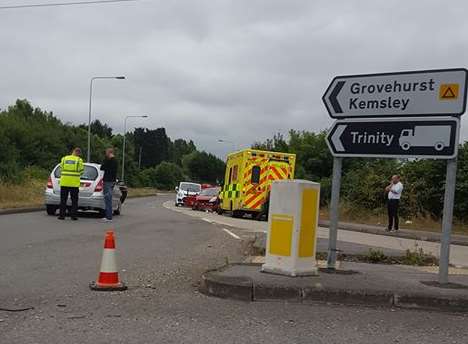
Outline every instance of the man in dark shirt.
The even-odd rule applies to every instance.
[[[106,222],[111,222],[113,213],[112,202],[112,198],[113,190],[116,180],[118,166],[114,156],[114,152],[113,148],[107,148],[105,154],[105,158],[101,164],[101,168],[104,172],[103,183],[103,187],[105,206],[105,216],[102,220]]]

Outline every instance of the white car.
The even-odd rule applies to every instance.
[[[100,170],[100,164],[90,163],[84,163],[84,172],[81,178],[81,184],[79,192],[78,209],[83,210],[91,210],[98,211],[103,217],[105,212],[104,196],[103,191],[103,181],[104,171]],[[45,200],[46,210],[48,215],[55,215],[60,203],[60,183],[61,170],[60,165],[57,165],[50,174],[45,192]],[[113,191],[113,209],[115,216],[120,214],[123,201],[122,194],[119,187],[116,182]],[[68,206],[71,206],[71,201],[69,196],[67,203]]]
[[[176,196],[175,205],[178,206],[184,205],[184,199],[187,197],[195,197],[199,195],[201,191],[201,184],[188,182],[181,182],[177,188],[176,186]]]

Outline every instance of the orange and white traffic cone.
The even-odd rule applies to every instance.
[[[126,290],[127,288],[124,283],[120,281],[117,268],[115,250],[116,252],[115,240],[113,231],[107,231],[106,233],[100,271],[97,282],[91,282],[89,287],[93,290],[104,291],[119,291]]]

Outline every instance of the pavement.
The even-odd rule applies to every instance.
[[[383,235],[351,230],[339,229],[337,247],[342,253],[353,254],[367,254],[370,248],[382,250],[386,255],[402,255],[407,250],[415,251],[417,249],[422,248],[425,253],[438,257],[440,253],[440,243],[434,241],[410,239],[390,233]],[[254,236],[258,246],[264,249],[268,226],[268,222],[256,221],[249,219],[238,219],[225,216],[220,216],[215,213],[191,211],[191,209],[175,207],[172,201],[168,201],[163,204],[167,208],[190,216],[199,218],[207,222],[212,222],[230,228],[239,235]],[[452,244],[450,248],[450,263],[454,266],[463,268],[468,267],[468,248],[463,245]],[[317,233],[318,242],[317,245],[318,251],[327,252],[329,228],[319,227]]]
[[[255,233],[185,215],[162,207],[165,201],[172,200],[171,195],[129,200],[125,203],[122,216],[116,217],[111,226],[90,215],[80,217],[79,221],[60,221],[41,212],[8,215],[0,216],[0,343],[16,344],[43,343],[208,343],[341,343],[355,344],[394,343],[466,343],[468,332],[466,315],[458,313],[442,313],[384,307],[353,306],[319,302],[304,303],[292,302],[248,302],[210,297],[199,292],[200,276],[207,270],[215,269],[228,263],[242,262],[247,252],[244,237]],[[107,293],[90,291],[88,284],[97,277],[101,257],[104,233],[112,227],[116,233],[119,275],[129,287],[128,291]]]
[[[282,300],[305,303],[318,301],[345,304],[355,304],[376,305],[386,307],[397,307],[456,312],[468,312],[468,274],[452,276],[450,285],[438,286],[436,274],[422,271],[406,266],[368,264],[343,262],[339,270],[333,271],[321,268],[318,276],[298,277],[293,277],[261,272],[261,264],[231,264],[218,269],[209,271],[204,274],[201,288],[207,295],[250,301],[261,301]]]

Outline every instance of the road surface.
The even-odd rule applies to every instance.
[[[243,259],[243,242],[224,231],[222,225],[217,225],[164,208],[161,203],[170,198],[164,196],[129,200],[125,205],[123,215],[114,221],[121,277],[130,286],[128,291],[115,293],[91,292],[87,284],[97,276],[102,248],[104,232],[111,227],[88,215],[76,222],[57,220],[42,213],[34,213],[0,216],[0,308],[34,307],[34,309],[20,312],[0,311],[0,343],[94,343],[344,343],[465,343],[468,334],[467,319],[464,315],[321,304],[305,305],[289,303],[249,303],[207,297],[198,293],[197,286],[201,272],[225,263]]]

